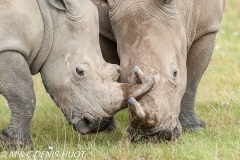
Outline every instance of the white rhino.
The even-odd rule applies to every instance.
[[[214,48],[216,34],[220,27],[220,23],[225,3],[225,0],[209,0],[205,1],[201,0],[91,0],[97,5],[100,18],[100,41],[103,57],[109,62],[115,63],[120,60],[122,82],[127,82],[133,84],[137,84],[148,81],[149,77],[155,77],[156,82],[152,90],[138,102],[133,98],[129,99],[130,124],[128,130],[133,139],[139,135],[143,138],[171,140],[176,138],[180,135],[182,128],[194,130],[205,126],[205,123],[196,116],[194,104],[197,88],[202,76],[208,65]],[[134,72],[128,69],[137,65]],[[146,74],[145,76],[142,71]]]
[[[103,59],[100,49],[99,42],[99,29],[97,7],[89,0],[2,0],[0,3],[0,93],[7,99],[11,113],[11,121],[0,133],[0,139],[7,144],[15,146],[32,144],[30,136],[30,121],[33,115],[35,106],[35,97],[33,88],[32,75],[40,72],[44,84],[47,91],[66,117],[70,124],[73,124],[74,129],[83,134],[93,133],[104,130],[108,127],[113,115],[127,105],[127,101],[130,96],[140,98],[152,88],[154,81],[153,79],[144,85],[121,84],[116,82],[119,76],[120,68],[118,65],[106,63]]]

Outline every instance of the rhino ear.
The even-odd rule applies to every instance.
[[[79,16],[82,15],[83,11],[84,13],[83,9],[84,9],[82,6],[83,4],[84,3],[78,0],[49,0],[50,4],[56,8],[60,10],[63,10],[68,12],[75,16]]]
[[[60,10],[66,10],[66,7],[63,1],[61,0],[49,0],[49,3],[56,8]]]
[[[165,4],[169,4],[174,0],[164,0],[165,2]]]

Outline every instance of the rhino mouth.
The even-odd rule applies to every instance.
[[[182,129],[181,127],[176,127],[172,130],[168,129],[162,129],[162,127],[155,127],[154,129],[150,130],[135,129],[130,126],[128,126],[127,131],[129,133],[130,139],[132,142],[141,141],[161,142],[175,140],[180,136]]]

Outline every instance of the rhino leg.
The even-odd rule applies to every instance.
[[[106,128],[106,132],[110,132],[114,130],[115,128],[116,130],[116,126],[114,118],[113,117],[107,129]]]
[[[186,90],[181,102],[181,108],[179,116],[179,119],[183,129],[193,131],[198,128],[204,128],[205,126],[205,122],[199,119],[196,114],[194,105],[197,88],[202,76],[206,69],[210,61],[214,47],[215,41],[216,33],[212,33],[210,34],[204,35],[194,42],[189,51],[187,59],[187,85]]]
[[[30,136],[30,121],[32,118],[35,106],[35,97],[33,87],[33,83],[31,74],[27,63],[21,54],[14,52],[0,52],[0,93],[7,99],[9,107],[11,111],[11,120],[7,127],[0,132],[0,139],[7,145],[12,147],[31,146],[32,142]]]

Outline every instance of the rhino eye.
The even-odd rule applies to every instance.
[[[76,68],[76,73],[81,76],[84,76],[84,71],[80,68]]]
[[[176,77],[177,77],[177,71],[174,71],[173,76]]]

